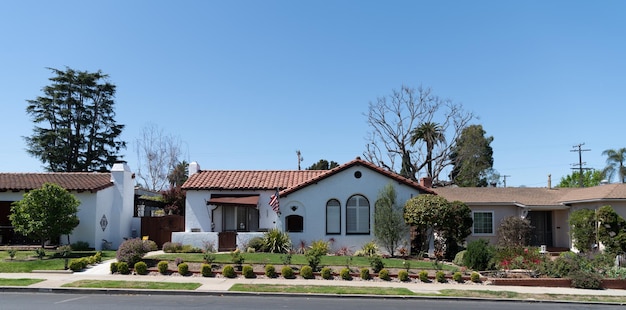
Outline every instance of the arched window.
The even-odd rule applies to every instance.
[[[290,215],[285,218],[286,222],[285,221],[286,231],[289,232],[303,232],[303,217],[299,215]]]
[[[348,199],[346,206],[346,234],[370,234],[370,208],[369,201],[364,196],[360,195],[354,195]]]
[[[341,207],[340,202],[336,199],[332,199],[327,202],[326,207],[326,234],[341,234]]]

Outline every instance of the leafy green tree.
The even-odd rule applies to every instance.
[[[602,152],[602,155],[607,155],[607,165],[603,172],[607,179],[611,180],[613,175],[617,174],[619,178],[619,183],[625,183],[626,179],[626,167],[623,165],[626,160],[626,148],[621,148],[616,150],[614,149],[609,149]]]
[[[397,205],[397,198],[394,186],[391,184],[387,184],[379,193],[378,198],[375,203],[374,218],[374,234],[377,240],[387,251],[393,257],[396,251],[403,239],[407,237],[409,229],[404,220],[402,207]]]
[[[492,137],[485,137],[486,132],[481,125],[471,125],[464,129],[457,141],[451,153],[450,158],[453,164],[451,175],[453,182],[461,187],[484,187],[488,186],[488,174],[493,166],[493,150],[490,145],[494,138]]]
[[[597,212],[597,218],[599,223],[598,228],[598,235],[599,239],[606,248],[606,251],[612,254],[622,254],[626,253],[626,220],[616,213],[614,209],[610,206],[601,206]]]
[[[450,203],[444,198],[440,196],[428,194],[421,194],[407,201],[404,207],[404,220],[415,228],[419,236],[428,236],[423,240],[422,249],[430,242],[431,235],[436,234],[444,239],[446,250],[445,256],[453,256],[458,248],[458,244],[463,242],[470,233],[473,222],[471,215],[471,211],[468,206],[461,202],[457,201]],[[428,230],[432,230],[432,234],[429,234]]]
[[[329,170],[339,166],[339,164],[338,163],[334,161],[330,161],[330,162],[324,159],[320,159],[318,162],[312,165],[305,170]]]
[[[588,253],[592,251],[596,242],[596,224],[597,222],[595,210],[587,209],[579,209],[570,213],[569,221],[570,229],[574,247],[583,253]]]
[[[600,185],[603,178],[602,172],[597,170],[587,170],[583,172],[583,187],[591,187]],[[557,187],[564,188],[571,188],[580,187],[580,171],[573,171],[572,174],[562,177]]]
[[[410,139],[411,145],[415,145],[418,141],[423,140],[426,145],[426,160],[428,177],[431,178],[433,177],[433,165],[432,159],[434,148],[436,144],[445,142],[445,137],[443,129],[439,124],[432,122],[426,122],[421,124],[412,131]]]
[[[62,235],[69,235],[79,223],[77,214],[80,201],[65,189],[53,183],[46,183],[40,189],[36,189],[24,194],[23,199],[12,204],[10,218],[12,224],[16,232],[34,239],[39,239],[43,248],[46,241],[53,238],[57,238]]]
[[[28,104],[26,111],[36,125],[31,136],[25,138],[28,153],[42,161],[47,171],[64,172],[108,170],[119,158],[118,154],[120,150],[126,147],[126,143],[119,139],[124,126],[115,122],[114,101],[116,86],[108,82],[108,76],[100,71],[93,73],[66,68],[65,71],[49,68],[55,76],[50,78],[51,84],[43,88],[43,95],[33,100],[27,100]]]

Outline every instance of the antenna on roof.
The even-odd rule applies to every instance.
[[[303,156],[302,158],[301,152],[300,150],[296,150],[296,152],[298,160],[298,170],[301,170],[301,163],[303,160]]]
[[[504,188],[508,187],[506,185],[506,181],[507,177],[511,177],[511,175],[504,175],[500,176],[503,178],[503,186]]]

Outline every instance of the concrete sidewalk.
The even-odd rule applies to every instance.
[[[225,293],[236,283],[255,284],[278,284],[301,285],[349,286],[360,287],[395,287],[406,288],[416,293],[436,294],[445,289],[464,290],[510,291],[519,293],[542,294],[586,295],[595,296],[624,296],[626,302],[626,290],[607,289],[603,290],[589,290],[572,288],[550,287],[504,286],[499,286],[483,284],[429,283],[412,282],[408,283],[380,281],[365,281],[358,279],[351,281],[337,280],[333,281],[323,280],[308,280],[300,278],[294,279],[267,279],[263,278],[249,279],[240,277],[232,279],[220,277],[183,276],[175,275],[166,276],[162,275],[128,275],[110,274],[110,264],[114,259],[91,267],[81,272],[44,272],[22,273],[0,273],[0,278],[27,278],[44,279],[44,281],[28,286],[27,288],[47,290],[59,289],[65,284],[80,280],[114,280],[137,281],[174,282],[192,282],[202,284],[193,292],[216,293]]]

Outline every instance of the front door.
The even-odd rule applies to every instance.
[[[528,217],[533,228],[533,232],[531,238],[531,246],[538,246],[545,245],[549,247],[553,246],[552,235],[552,211],[531,211],[528,213]]]

